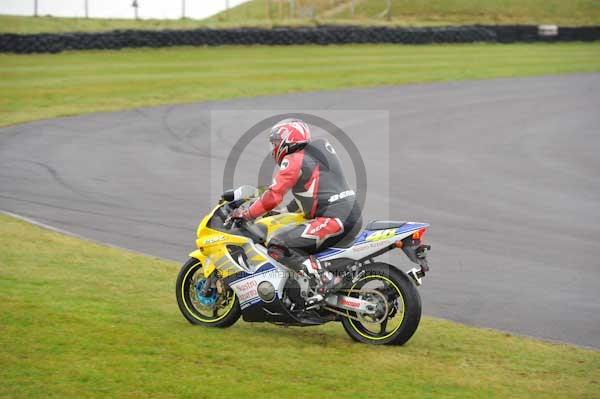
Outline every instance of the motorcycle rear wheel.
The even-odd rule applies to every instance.
[[[386,318],[380,323],[371,322],[363,317],[361,321],[346,317],[342,317],[342,323],[345,330],[351,338],[358,342],[379,345],[402,345],[410,339],[418,328],[421,316],[421,303],[420,296],[414,284],[405,273],[391,265],[379,262],[370,264],[364,268],[365,275],[350,287],[347,295],[356,297],[360,296],[360,290],[363,286],[365,290],[376,289],[386,293],[391,310]],[[360,317],[357,313],[346,311],[348,315]],[[388,323],[393,320],[395,324],[388,329]]]
[[[177,278],[176,285],[176,293],[177,303],[182,314],[191,324],[223,328],[231,326],[238,320],[241,315],[241,311],[237,297],[231,288],[226,293],[217,295],[216,297],[199,297],[197,292],[199,284],[203,284],[204,276],[201,262],[194,258],[190,258],[182,267]],[[201,303],[202,298],[208,303]]]

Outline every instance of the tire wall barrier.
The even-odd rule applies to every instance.
[[[427,27],[412,28],[391,27],[324,26],[317,27],[283,28],[195,29],[191,30],[118,30],[106,32],[88,33],[11,34],[7,33],[0,33],[0,52],[9,53],[54,53],[71,50],[113,49],[144,47],[198,46],[243,45],[290,45],[313,44],[320,45],[362,43],[418,44],[492,42],[498,43],[592,41],[600,40],[600,26],[582,27],[559,27],[556,36],[546,36],[538,32],[538,26],[519,25],[511,26],[498,25],[493,26]]]

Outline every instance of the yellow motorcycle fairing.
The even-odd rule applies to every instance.
[[[267,234],[266,241],[268,243],[275,232],[284,227],[300,224],[307,220],[302,213],[282,213],[276,215],[260,218],[255,221],[256,224],[265,226],[267,230]]]
[[[207,215],[203,218],[198,227],[196,245],[198,249],[188,255],[202,262],[205,279],[209,277],[215,270],[219,271],[220,277],[225,277],[241,271],[251,272],[269,261],[265,255],[256,250],[254,243],[251,239],[242,235],[237,235],[214,229],[208,226],[215,213],[223,204],[219,204]],[[255,223],[266,227],[267,236],[265,241],[268,242],[274,232],[286,226],[302,223],[306,220],[302,214],[296,213],[286,213],[257,219]],[[232,258],[226,245],[240,246],[247,256],[246,262],[249,269],[244,270],[239,261]]]

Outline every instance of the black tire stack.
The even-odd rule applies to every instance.
[[[560,27],[557,36],[544,36],[538,34],[538,27],[521,25],[509,26],[484,26],[480,25],[451,27],[370,27],[323,25],[315,27],[282,27],[270,29],[260,28],[171,30],[118,30],[106,32],[84,33],[18,34],[0,33],[0,52],[25,54],[38,53],[54,53],[71,50],[116,49],[141,47],[202,46],[241,45],[296,45],[311,44],[318,45],[376,43],[411,44],[494,42],[501,43],[529,42],[592,41],[600,40],[600,27]]]

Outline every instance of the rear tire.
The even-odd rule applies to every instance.
[[[182,314],[191,324],[223,328],[231,326],[239,319],[241,312],[238,299],[231,288],[225,293],[226,297],[220,298],[222,294],[217,297],[216,302],[213,307],[203,305],[199,300],[197,296],[197,284],[204,280],[201,261],[191,257],[182,267],[177,278],[176,285],[176,293],[177,303]],[[223,301],[227,298],[227,303],[223,302],[221,308],[219,301]]]
[[[365,289],[373,289],[367,285],[382,286],[376,290],[384,290],[389,298],[390,306],[395,307],[396,311],[385,319],[385,324],[381,323],[363,322],[345,317],[342,320],[343,327],[350,337],[356,341],[369,344],[386,345],[402,345],[410,339],[418,328],[421,316],[421,303],[420,296],[415,286],[408,276],[402,271],[397,269],[393,266],[385,263],[372,263],[365,267],[366,274],[351,287],[348,296],[358,296],[361,286],[366,286]],[[387,330],[388,321],[396,321],[397,326]],[[347,311],[347,314],[357,316],[357,314]],[[373,330],[379,328],[379,332]],[[383,332],[380,330],[383,325]]]

